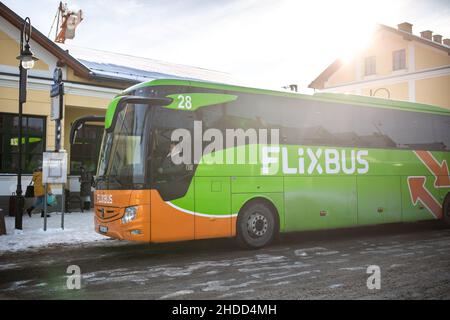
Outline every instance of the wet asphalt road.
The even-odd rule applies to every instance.
[[[269,247],[255,251],[246,251],[237,248],[232,240],[224,239],[153,245],[140,245],[112,240],[101,246],[55,247],[33,252],[11,253],[0,255],[0,299],[232,299],[450,299],[450,230],[439,223],[414,223],[332,231],[307,232],[284,235],[281,240]],[[66,286],[67,275],[66,270],[69,265],[78,265],[82,271],[81,290],[68,290]],[[378,265],[381,271],[381,290],[368,290],[366,283],[369,276],[366,272],[369,265]]]

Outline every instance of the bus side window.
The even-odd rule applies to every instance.
[[[392,113],[392,110],[370,107],[364,107],[352,106],[352,115],[354,119],[354,131],[358,139],[356,146],[361,147],[386,148],[397,148],[399,143],[398,138],[395,133],[399,124],[397,115]]]
[[[448,116],[441,116],[433,115],[433,130],[435,143],[438,147],[439,150],[444,150],[449,151],[450,149],[450,117]]]
[[[242,129],[244,130],[253,129],[257,131],[261,129],[278,129],[282,132],[282,114],[281,109],[282,105],[278,97],[263,96],[247,94],[240,94],[238,99],[235,101],[227,104],[225,110],[225,120],[224,122],[227,129]],[[282,134],[280,131],[280,139],[282,139]]]
[[[287,138],[287,143],[291,144],[347,146],[353,145],[357,139],[353,126],[353,119],[348,112],[348,106],[338,106],[328,103],[313,101],[292,101],[292,100],[284,106],[282,110],[284,131]]]

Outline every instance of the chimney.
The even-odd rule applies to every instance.
[[[447,38],[443,40],[443,44],[450,47],[450,39],[448,38]]]
[[[402,22],[404,23],[398,24],[398,30],[406,32],[412,34],[412,27],[413,25],[407,22]]]
[[[430,30],[427,30],[420,32],[421,37],[428,40],[432,40],[432,33],[434,33]]]
[[[442,35],[433,35],[433,41],[437,43],[442,44]]]

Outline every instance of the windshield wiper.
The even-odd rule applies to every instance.
[[[112,182],[109,180],[111,179],[116,183],[120,185],[121,187],[126,186],[131,186],[134,184],[131,182],[127,182],[127,183],[123,181],[124,180],[118,178],[118,175],[109,175],[108,178],[108,183]]]
[[[104,182],[109,184],[111,181],[111,179],[115,181],[114,182],[122,186],[125,184],[121,181],[121,180],[116,177],[118,176],[108,175],[106,176],[100,176],[96,179],[95,183],[97,184],[99,182]]]
[[[99,182],[107,182],[107,180],[108,180],[106,176],[98,176],[97,178],[96,176],[95,183],[96,184]]]

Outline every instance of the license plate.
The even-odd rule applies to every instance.
[[[108,227],[103,226],[99,226],[99,231],[102,233],[107,233],[108,231]]]

